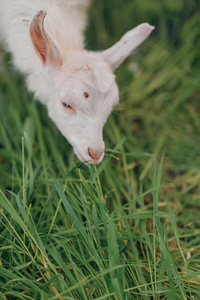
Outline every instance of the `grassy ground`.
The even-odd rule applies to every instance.
[[[200,114],[200,5],[199,1],[143,0],[109,0],[99,1],[92,2],[89,25],[86,33],[88,48],[103,49],[111,45],[127,30],[142,22],[147,21],[156,26],[154,33],[116,73],[121,93],[121,103],[109,118],[104,131],[106,146],[106,155],[103,162],[97,166],[85,167],[75,158],[71,147],[48,118],[46,110],[40,103],[33,101],[33,97],[26,90],[23,78],[11,67],[8,56],[1,62],[0,77],[0,185],[1,189],[0,196],[0,299],[39,299],[45,300],[64,299],[170,299],[200,299]]]

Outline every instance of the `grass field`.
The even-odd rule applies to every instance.
[[[125,31],[143,22],[148,22],[157,27],[148,40],[117,70],[116,75],[120,90],[121,100],[119,105],[109,118],[104,130],[104,138],[106,145],[106,155],[101,165],[86,167],[75,158],[71,147],[48,117],[46,108],[34,100],[32,95],[27,92],[23,77],[15,71],[10,63],[10,56],[5,54],[0,66],[0,208],[0,300],[32,299],[36,300],[75,299],[83,300],[92,299],[115,299],[119,300],[144,299],[200,299],[200,25],[200,2],[196,0],[150,0],[105,0],[101,1],[93,0],[89,15],[89,22],[86,34],[87,47],[94,50],[105,49],[118,40]]]

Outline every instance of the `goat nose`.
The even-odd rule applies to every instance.
[[[102,150],[103,149],[97,150],[90,148],[88,148],[88,152],[91,158],[92,156],[92,159],[97,160],[101,157],[104,151],[104,149]]]

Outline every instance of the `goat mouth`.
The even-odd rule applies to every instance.
[[[87,165],[90,163],[91,164],[97,164],[101,162],[104,155],[104,153],[102,153],[101,157],[97,159],[92,159],[91,157],[87,159],[84,159],[84,158],[77,149],[78,148],[74,147],[74,151],[76,155],[77,155],[79,159]]]
[[[74,146],[75,153],[81,161],[87,164],[88,164],[89,160],[85,160],[83,157],[75,147]]]

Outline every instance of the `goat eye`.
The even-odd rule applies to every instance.
[[[62,102],[62,103],[65,108],[72,109],[71,105],[68,104],[64,102]]]

